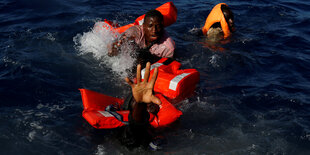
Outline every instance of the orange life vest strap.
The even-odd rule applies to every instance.
[[[173,3],[174,2],[168,2],[162,5],[155,9],[158,10],[163,15],[164,21],[164,25],[165,27],[169,26],[174,23],[176,22],[177,18],[177,9]],[[116,29],[116,30],[118,33],[122,33],[128,29],[129,28],[135,25],[142,25],[144,21],[144,18],[145,14],[143,14],[136,19],[134,23],[123,26]]]
[[[177,18],[177,9],[173,3],[174,2],[168,2],[164,4],[157,8],[155,9],[158,10],[163,15],[164,21],[164,27],[170,26],[172,24],[176,22]],[[140,16],[136,19],[134,24],[137,25],[142,25],[144,21],[144,18],[145,14]]]
[[[124,32],[129,28],[135,25],[142,25],[144,21],[144,18],[145,14],[140,16],[132,23],[124,26],[119,27],[119,25],[105,19],[103,23],[105,23],[104,25],[95,23],[95,27],[94,25],[96,31],[100,31],[102,28],[105,29],[110,30],[113,32],[117,32],[120,34]],[[168,2],[162,5],[155,9],[158,10],[163,15],[164,23],[164,27],[170,26],[172,24],[176,22],[177,18],[177,9],[173,3],[174,2]],[[103,22],[98,22],[101,23]]]
[[[208,16],[205,23],[204,27],[202,29],[204,35],[207,35],[207,33],[211,26],[216,23],[219,22],[223,31],[224,35],[224,38],[227,38],[231,33],[229,29],[228,23],[226,21],[223,13],[221,9],[222,4],[227,6],[227,4],[223,3],[219,3],[214,7]]]
[[[155,128],[164,127],[176,121],[183,113],[172,105],[165,97],[160,94],[156,94],[154,95],[160,99],[162,104],[160,105],[160,109],[156,116],[151,113],[148,114],[150,114],[150,118],[149,121],[152,127],[153,126]]]
[[[85,89],[80,89],[81,94],[84,108],[82,115],[89,124],[94,127],[98,129],[109,129],[123,126],[128,124],[128,119],[130,111],[126,110],[117,111],[117,109],[112,108],[117,105],[122,105],[124,100],[109,96],[93,91]],[[160,94],[155,94],[155,96],[159,98],[162,102],[159,112],[155,115],[149,112],[150,116],[149,121],[151,125],[155,128],[162,127],[166,126],[172,123],[179,118],[182,114],[182,112],[174,107],[167,99]]]

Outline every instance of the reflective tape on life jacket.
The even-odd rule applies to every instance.
[[[170,99],[183,98],[187,97],[195,91],[196,85],[199,81],[199,72],[195,69],[182,69],[184,70],[178,69],[182,66],[179,62],[175,61],[170,61],[172,59],[166,58],[162,58],[157,62],[151,65],[149,78],[151,78],[156,67],[158,68],[158,75],[155,83],[154,90],[155,92],[160,93],[169,98]],[[141,76],[144,81],[144,76],[145,70],[144,68],[141,72]],[[169,62],[170,63],[166,63],[168,60]]]
[[[224,34],[224,38],[227,38],[231,34],[227,21],[226,21],[223,13],[221,9],[222,4],[227,6],[227,4],[223,3],[219,3],[214,7],[206,19],[204,27],[202,29],[204,35],[207,35],[207,33],[211,26],[216,23],[219,22],[221,26],[222,30]]]
[[[97,111],[105,117],[114,117],[112,114],[107,111]]]
[[[89,90],[85,89],[80,89],[81,94],[84,108],[82,115],[89,124],[94,127],[98,129],[107,129],[121,127],[128,124],[128,119],[130,111],[128,110],[112,110],[106,107],[112,106],[110,105],[115,106],[124,104],[124,100],[123,100],[109,96]],[[173,105],[160,94],[154,94],[160,99],[161,103],[159,111],[156,115],[149,113],[150,117],[148,122],[155,128],[167,126],[177,120],[182,114],[182,112],[174,107]]]
[[[176,22],[177,18],[177,10],[173,3],[172,2],[168,2],[162,5],[155,9],[158,10],[163,15],[164,21],[164,25],[165,27],[169,26],[174,23]],[[129,28],[135,25],[142,25],[144,21],[144,16],[146,15],[141,15],[134,21],[136,22],[123,26],[119,27],[118,25],[114,25],[111,23],[114,23],[105,19],[104,23],[108,24],[110,27],[109,29],[113,30],[115,32],[121,33],[120,34],[124,32]],[[106,28],[104,29],[108,28],[104,26],[102,27],[97,28],[95,24],[95,29]]]
[[[150,66],[150,70],[152,70],[159,67],[163,65],[162,63],[155,63]],[[145,69],[145,68],[141,70],[141,75],[142,79],[144,79]]]
[[[183,73],[181,74],[176,76],[170,81],[169,85],[169,89],[176,91],[178,85],[180,81],[188,75],[190,75],[190,73]]]

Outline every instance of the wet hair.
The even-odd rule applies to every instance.
[[[162,13],[157,10],[152,10],[148,11],[145,15],[144,20],[151,17],[156,17],[161,21],[163,22],[164,19],[162,14],[160,14]]]
[[[226,5],[221,5],[221,9],[225,18],[225,19],[227,23],[229,19],[230,19],[234,20],[234,16],[232,12],[228,6]]]

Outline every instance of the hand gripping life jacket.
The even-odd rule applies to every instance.
[[[95,128],[100,129],[108,129],[120,127],[128,124],[129,110],[119,110],[121,111],[113,110],[108,110],[109,105],[116,106],[120,107],[124,102],[124,100],[117,98],[105,95],[100,93],[85,89],[80,89],[84,109],[82,115],[89,124]],[[149,121],[151,125],[155,128],[164,127],[172,123],[178,119],[182,115],[181,111],[177,109],[160,94],[155,95],[160,99],[162,103],[160,106],[159,112],[155,115],[149,112],[150,116]]]
[[[180,63],[169,58],[161,58],[160,60],[155,63],[151,65],[150,77],[152,77],[154,69],[154,68],[158,67],[158,75],[155,83],[154,90],[155,92],[160,93],[169,98],[169,99],[173,99],[177,101],[185,98],[188,97],[195,91],[196,85],[199,81],[199,72],[195,69],[180,69],[181,65]],[[145,68],[141,72],[142,79],[144,79]]]
[[[222,4],[227,6],[227,4],[223,3],[219,3],[214,7],[208,16],[205,22],[205,24],[203,28],[202,29],[204,35],[206,35],[211,26],[216,23],[219,22],[221,26],[222,30],[224,34],[224,38],[225,38],[229,37],[231,33],[227,22],[225,19],[224,15],[221,9]]]
[[[168,2],[164,4],[157,8],[155,9],[159,11],[160,11],[164,18],[164,26],[166,27],[176,22],[177,18],[177,10],[173,3],[172,2]],[[146,15],[142,15],[138,17],[133,23],[120,27],[116,24],[112,24],[114,23],[105,19],[104,22],[105,24],[109,25],[111,30],[113,30],[113,32],[123,33],[124,32],[129,28],[135,25],[142,25],[144,21],[144,16]],[[98,30],[99,30],[102,28],[107,29],[106,25],[102,25],[101,23],[96,23],[95,25],[95,29]]]

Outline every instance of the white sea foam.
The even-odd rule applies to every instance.
[[[27,141],[28,140],[30,142],[32,142],[34,140],[36,133],[36,131],[32,131],[28,133]]]
[[[52,33],[48,32],[46,35],[46,39],[50,40],[51,41],[55,41],[56,40]]]
[[[41,125],[37,122],[31,122],[30,125],[32,128],[39,130],[43,129],[43,126]]]
[[[100,65],[104,65],[104,66],[109,68],[115,73],[123,79],[124,77],[128,76],[126,70],[130,69],[133,67],[135,59],[130,56],[130,54],[134,49],[129,46],[125,46],[121,48],[121,52],[122,51],[119,55],[114,57],[110,57],[107,55],[108,51],[108,45],[112,43],[112,42],[121,35],[117,33],[109,30],[109,27],[110,26],[103,22],[96,22],[94,28],[90,30],[92,31],[86,32],[82,33],[84,34],[79,34],[73,38],[76,48],[80,53],[82,55],[90,53],[92,54],[94,58],[95,58],[101,62]],[[104,28],[104,27],[108,27],[108,28]]]
[[[98,145],[97,150],[95,154],[96,155],[103,155],[107,154],[105,151],[105,147],[102,145]]]
[[[211,63],[213,67],[220,67],[219,63],[218,65],[218,60],[220,57],[216,54],[215,54],[211,56],[209,61],[210,63],[210,65]]]
[[[193,27],[195,28],[190,29],[188,32],[192,34],[199,34],[199,33],[201,30],[201,28]]]

